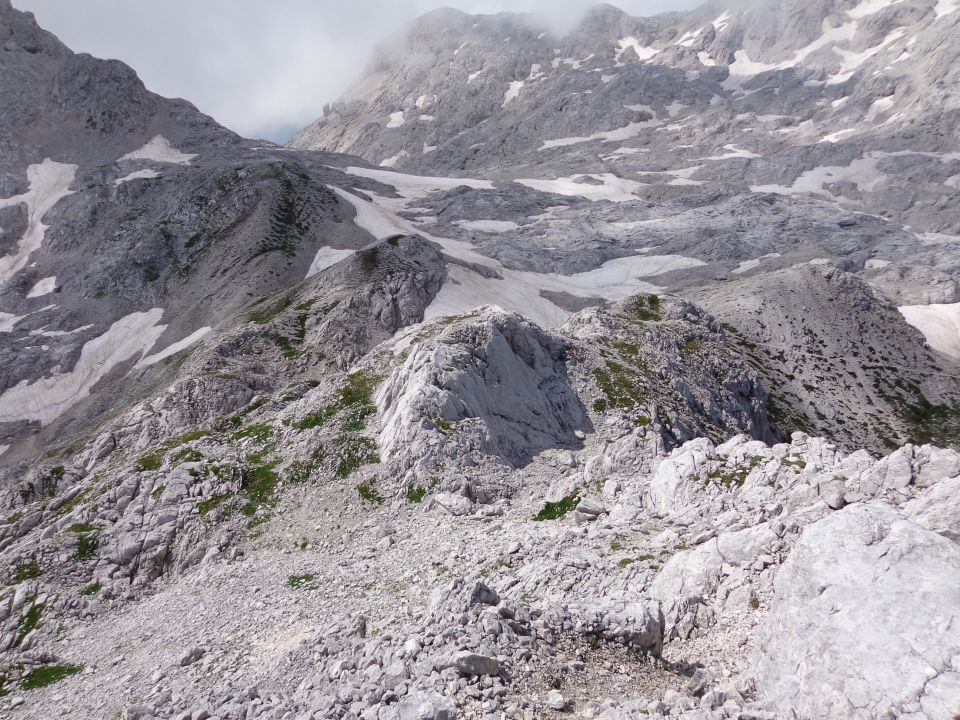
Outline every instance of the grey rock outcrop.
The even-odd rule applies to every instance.
[[[957,604],[960,551],[955,543],[907,520],[895,510],[883,506],[861,505],[840,510],[806,529],[777,576],[771,610],[761,631],[756,670],[759,689],[782,712],[815,719],[841,716],[871,718],[920,712],[932,717],[948,717],[941,713],[945,698],[955,698],[960,686],[952,662],[960,647],[960,635],[949,617]]]

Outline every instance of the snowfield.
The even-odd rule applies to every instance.
[[[31,165],[27,171],[27,177],[30,184],[28,191],[24,194],[0,200],[0,209],[26,203],[28,210],[28,226],[14,253],[0,258],[0,284],[7,282],[13,275],[25,266],[31,254],[41,247],[48,227],[42,221],[45,215],[62,199],[72,193],[69,188],[74,179],[78,166],[70,164],[64,164],[47,159],[39,164]]]
[[[337,249],[330,247],[322,247],[318,251],[313,260],[306,276],[308,278],[336,264],[342,260],[353,255],[355,251],[347,249]]]
[[[56,276],[52,276],[40,280],[31,288],[26,297],[29,298],[36,298],[53,292],[56,287]]]
[[[4,392],[0,397],[0,422],[37,421],[47,426],[69,409],[89,396],[91,389],[116,366],[134,358],[150,349],[168,327],[157,324],[163,316],[163,309],[155,308],[149,311],[132,313],[117,321],[103,334],[85,343],[77,362],[71,371],[59,372],[32,382],[24,381]]]
[[[935,350],[956,358],[960,358],[960,303],[905,306],[898,308],[900,312],[908,323],[918,329],[925,337],[929,346]]]
[[[164,163],[189,165],[193,159],[198,156],[194,154],[185,154],[174,148],[168,140],[161,135],[157,135],[141,148],[126,154],[119,158],[117,162],[141,160],[145,160]]]
[[[115,187],[138,179],[152,179],[160,177],[160,173],[152,169],[145,169],[141,170],[135,171],[123,177],[117,179],[112,182]]]
[[[624,179],[610,173],[599,174],[579,175],[558,178],[554,180],[532,179],[516,179],[516,183],[544,192],[568,196],[580,196],[592,201],[630,202],[637,199],[635,191],[646,184],[636,181]]]
[[[492,220],[475,220],[471,221],[465,220],[455,221],[454,224],[465,230],[494,234],[508,232],[518,229],[520,225],[514,221]]]
[[[163,350],[159,352],[143,358],[134,367],[139,368],[149,366],[169,357],[199,342],[205,335],[211,331],[212,327],[201,327],[186,337],[173,343]]]

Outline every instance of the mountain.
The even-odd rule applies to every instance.
[[[556,37],[534,17],[508,14],[474,17],[449,9],[422,17],[405,34],[382,46],[352,90],[289,143],[291,147],[355,153],[386,169],[375,175],[408,199],[407,219],[430,218],[429,232],[468,241],[512,270],[574,273],[647,252],[682,258],[647,282],[695,298],[746,290],[748,304],[777,304],[782,287],[764,278],[770,272],[793,278],[799,265],[826,263],[864,280],[864,289],[832,296],[814,291],[804,298],[804,322],[816,323],[843,306],[839,332],[875,346],[878,357],[897,357],[907,344],[919,354],[850,376],[870,396],[884,427],[869,429],[856,416],[866,397],[858,390],[826,383],[820,366],[784,402],[785,415],[800,421],[791,426],[831,436],[849,447],[893,448],[907,439],[957,442],[952,420],[927,435],[917,427],[917,407],[933,407],[953,418],[957,404],[958,230],[956,207],[960,169],[956,49],[949,40],[960,19],[952,3],[863,2],[714,4],[689,12],[636,19],[609,5],[595,7],[566,37]],[[394,172],[473,177],[472,190],[451,187],[445,195],[410,194],[411,183]],[[724,322],[751,337],[766,335],[728,301],[707,306]],[[883,339],[864,327],[879,313],[890,337]],[[797,375],[789,348],[781,375]],[[508,307],[529,313],[524,302]]]
[[[433,11],[385,47],[350,94],[287,147],[239,138],[186,102],[153,95],[125,64],[74,54],[6,0],[0,0],[0,559],[0,715],[25,718],[332,718],[406,720],[469,718],[954,718],[958,707],[960,519],[956,312],[954,68],[949,38],[959,15],[951,1],[719,5],[641,20],[601,5],[565,38],[554,38],[531,17]]]

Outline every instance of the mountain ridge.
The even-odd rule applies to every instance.
[[[75,54],[0,0],[0,129],[0,212],[0,714],[25,718],[442,720],[588,717],[604,719],[953,718],[960,704],[960,637],[951,616],[960,601],[960,387],[948,322],[958,294],[951,113],[951,87],[925,101],[864,69],[909,41],[890,31],[930,27],[930,15],[953,4],[787,2],[768,28],[769,8],[727,15],[713,7],[643,22],[603,9],[563,41],[503,18],[452,17],[475,42],[461,47],[446,12],[434,13],[418,54],[401,49],[334,109],[324,130],[368,158],[240,139],[188,104],[151,95],[127,66]],[[825,34],[829,41],[786,66],[734,76],[711,62],[782,64]],[[931,64],[946,23],[912,45]],[[846,80],[830,83],[862,54],[880,47]],[[907,131],[890,128],[902,102],[912,115]],[[737,55],[767,41],[771,55]],[[836,125],[848,106],[856,123]]]

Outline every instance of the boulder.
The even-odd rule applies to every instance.
[[[783,716],[809,718],[871,718],[900,716],[910,704],[939,703],[960,693],[960,676],[952,672],[954,658],[960,654],[960,624],[955,620],[960,601],[960,545],[911,521],[889,506],[878,504],[856,504],[833,513],[807,527],[776,577],[774,598],[757,638],[754,670],[759,697],[767,699]]]
[[[960,544],[960,477],[940,481],[922,495],[904,504],[902,510],[906,516],[924,528],[940,534]]]
[[[454,667],[461,675],[468,676],[495,676],[499,674],[500,670],[500,663],[496,658],[468,651],[459,651],[452,656],[450,666]]]
[[[456,709],[453,701],[438,694],[415,694],[405,697],[397,706],[396,720],[456,720]]]

